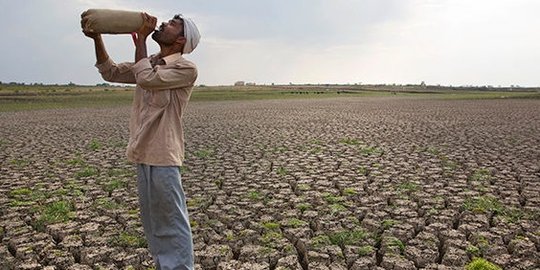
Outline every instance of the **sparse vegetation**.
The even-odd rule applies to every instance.
[[[482,258],[474,258],[470,263],[466,265],[465,269],[468,270],[502,270],[502,268]]]
[[[352,196],[357,194],[358,192],[357,193],[356,189],[352,188],[345,188],[343,191],[343,195],[348,196]]]
[[[299,209],[302,213],[305,211],[311,208],[311,205],[308,203],[301,203],[296,206],[298,210]]]
[[[369,255],[373,253],[374,249],[372,246],[363,246],[358,249],[358,254],[361,256],[365,256]]]
[[[416,183],[410,182],[402,182],[404,183],[400,183],[397,187],[397,190],[401,192],[410,193],[418,191],[420,188]]]
[[[103,186],[103,188],[106,192],[110,193],[118,189],[127,187],[127,183],[124,181],[117,179],[112,179]]]
[[[116,236],[111,239],[110,243],[113,245],[124,247],[139,248],[143,248],[147,247],[147,243],[144,237],[144,236],[124,231],[119,233],[120,234]]]
[[[102,143],[96,139],[95,138],[93,139],[88,143],[87,148],[94,151],[99,150],[101,147],[102,149]]]
[[[42,213],[37,222],[41,222],[49,224],[57,223],[61,222],[65,222],[74,218],[74,207],[72,203],[68,201],[61,200],[46,204],[40,212]]]
[[[357,171],[358,173],[358,174],[362,175],[367,176],[369,172],[368,168],[365,166],[360,166]]]
[[[196,151],[194,154],[196,157],[204,159],[214,156],[214,150],[212,149],[203,149]]]
[[[278,166],[277,173],[277,174],[283,176],[287,175],[288,172],[286,168],[280,166],[279,168]]]
[[[388,246],[391,247],[397,247],[400,253],[403,254],[405,251],[405,244],[400,240],[394,237],[390,237],[390,239],[388,239]]]
[[[328,236],[331,243],[335,245],[343,246],[348,245],[357,245],[361,244],[364,240],[368,238],[369,234],[363,230],[359,229],[354,230],[342,231],[332,233]]]
[[[88,177],[94,176],[98,174],[98,171],[96,167],[91,166],[87,166],[83,168],[75,174],[75,177],[79,179],[79,178]]]
[[[263,197],[263,196],[260,192],[253,190],[252,190],[248,192],[247,195],[248,198],[255,201],[257,200],[261,200]]]
[[[528,155],[537,148],[530,134],[539,127],[532,119],[539,113],[538,100],[460,101],[445,101],[444,94],[428,95],[416,100],[417,94],[398,93],[391,98],[363,99],[357,95],[341,93],[346,98],[277,102],[226,102],[196,103],[185,115],[186,158],[182,170],[182,183],[186,195],[195,246],[197,267],[204,269],[279,268],[285,265],[312,269],[318,264],[333,268],[355,268],[360,263],[371,263],[373,267],[417,267],[435,265],[444,268],[465,264],[464,259],[476,257],[493,258],[493,252],[505,251],[495,262],[505,266],[525,268],[534,258],[539,232],[535,225],[540,215],[535,207],[538,200],[534,184],[537,168]],[[130,112],[128,107],[64,111],[60,108],[45,112],[0,113],[2,137],[10,141],[0,144],[2,168],[0,247],[12,268],[30,261],[45,266],[70,268],[89,265],[96,269],[109,267],[144,268],[153,260],[145,248],[138,203],[135,167],[125,157]],[[79,95],[76,86],[66,93],[63,86],[55,95]],[[100,95],[119,95],[115,87],[111,86]],[[315,96],[320,94],[289,94]]]
[[[307,225],[309,224],[305,221],[295,218],[290,218],[286,220],[285,223],[288,226],[294,228],[302,227]]]
[[[360,148],[360,153],[364,155],[380,155],[384,154],[384,150],[382,148],[374,146],[364,146]]]
[[[483,168],[481,169],[475,170],[470,178],[473,181],[481,181],[479,182],[489,181],[491,178],[491,174],[489,171],[489,170]]]
[[[385,219],[384,221],[383,219],[382,225],[383,229],[387,230],[388,229],[399,223],[400,222],[392,219]]]
[[[120,209],[121,207],[121,205],[113,200],[112,200],[108,198],[99,198],[93,203],[94,207],[98,209],[111,210]]]

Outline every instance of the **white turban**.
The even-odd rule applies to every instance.
[[[199,31],[197,27],[191,18],[187,18],[182,15],[183,14],[178,14],[179,17],[183,20],[184,30],[184,35],[186,39],[186,42],[183,49],[183,53],[186,54],[190,53],[196,48],[198,44],[200,39],[200,35]]]

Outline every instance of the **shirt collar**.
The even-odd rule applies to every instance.
[[[181,59],[182,59],[182,55],[179,51],[178,53],[172,54],[162,58],[164,60],[167,65],[177,61]]]

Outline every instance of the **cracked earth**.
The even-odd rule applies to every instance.
[[[540,258],[540,100],[497,100],[451,101],[395,98],[345,98],[310,100],[192,102],[185,115],[187,159],[181,171],[194,238],[197,269],[461,269],[475,257],[482,257],[506,269],[539,269]],[[129,107],[105,109],[73,109],[1,113],[0,118],[0,269],[146,269],[153,266],[139,220],[135,168],[124,156],[128,132]]]

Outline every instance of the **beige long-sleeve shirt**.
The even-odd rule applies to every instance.
[[[129,160],[133,162],[157,166],[181,166],[184,159],[184,138],[182,118],[197,76],[196,66],[191,62],[183,58],[181,54],[177,53],[163,58],[165,65],[151,65],[159,60],[159,55],[154,55],[134,63],[124,63],[116,64],[109,58],[106,62],[96,65],[104,80],[111,82],[128,83],[136,83],[129,128],[131,133],[126,153]]]

